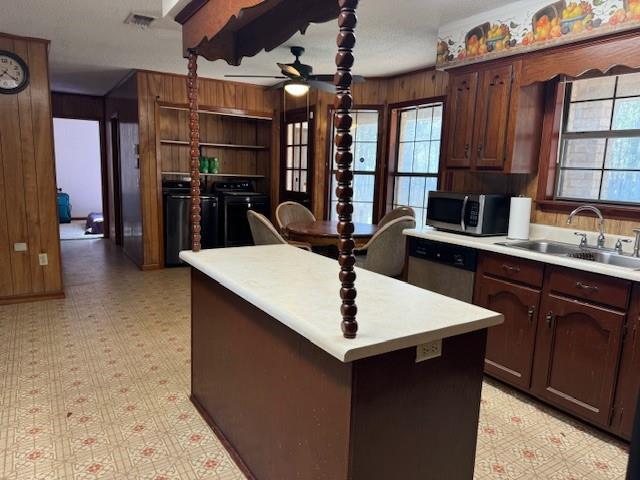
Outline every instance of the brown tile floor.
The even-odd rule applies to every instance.
[[[107,240],[62,242],[67,299],[0,307],[0,479],[242,479],[242,475],[189,402],[189,280],[185,268],[141,273]],[[623,479],[627,456],[624,445],[488,380],[484,388],[475,479],[543,479],[548,480]]]

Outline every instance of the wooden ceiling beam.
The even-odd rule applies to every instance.
[[[297,32],[304,33],[311,23],[323,23],[337,18],[339,11],[338,1],[334,0],[192,0],[175,18],[183,27],[183,54],[186,59],[191,51],[208,60],[213,61],[222,59],[231,65],[238,66],[244,57],[251,57],[263,50],[270,51],[285,42]]]

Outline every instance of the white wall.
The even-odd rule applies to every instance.
[[[91,212],[102,212],[102,185],[99,121],[53,118],[54,130],[55,155],[57,187],[70,195],[73,218],[84,218]]]

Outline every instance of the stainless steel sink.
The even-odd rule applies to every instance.
[[[586,251],[576,254],[569,254],[568,257],[577,258],[604,264],[626,268],[636,269],[640,269],[640,258],[623,255],[615,252],[591,250]]]
[[[566,255],[581,252],[582,249],[578,246],[564,243],[545,240],[534,240],[536,241],[508,242],[501,242],[500,245],[542,253],[553,255]]]
[[[607,250],[592,248],[586,248],[565,243],[546,240],[531,240],[533,241],[511,242],[500,242],[496,244],[513,248],[522,249],[539,253],[558,256],[562,256],[615,266],[632,269],[640,270],[640,258],[623,255],[614,250]]]

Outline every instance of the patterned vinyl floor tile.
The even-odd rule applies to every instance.
[[[63,241],[66,299],[0,307],[0,480],[182,479],[238,480],[245,478],[189,401],[190,369],[189,279],[187,269],[168,269],[152,272],[140,272],[107,240]],[[596,480],[623,479],[628,455],[626,445],[540,404],[493,381],[486,380],[483,392],[475,475],[476,480]]]

